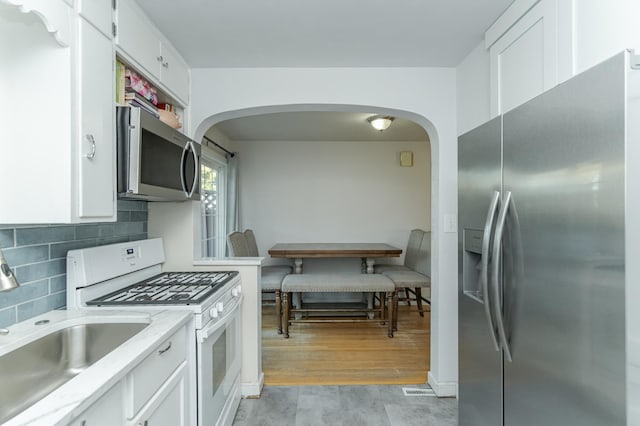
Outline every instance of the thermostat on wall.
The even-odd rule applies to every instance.
[[[403,167],[412,167],[413,165],[413,155],[412,151],[404,151],[400,152],[400,165]]]

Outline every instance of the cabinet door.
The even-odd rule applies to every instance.
[[[162,66],[161,75],[161,80],[163,84],[186,104],[188,104],[189,98],[189,71],[188,67],[183,61],[179,55],[170,45],[163,43],[161,46]]]
[[[491,97],[491,115],[496,116],[522,104],[557,84],[558,80],[557,70],[558,66],[557,49],[557,13],[556,0],[542,0],[531,9],[493,44],[490,49]]]
[[[79,14],[95,26],[107,37],[111,39],[113,37],[112,30],[112,0],[78,0],[79,4]]]
[[[139,65],[147,72],[155,78],[160,79],[160,70],[161,66],[160,53],[160,42],[154,28],[144,15],[140,9],[134,4],[133,0],[120,0],[117,4],[117,13],[118,23],[116,40],[117,44],[133,61]]]
[[[123,399],[123,385],[119,382],[106,393],[79,416],[70,423],[70,426],[110,426],[122,424],[124,417],[122,401]]]
[[[188,417],[187,404],[187,385],[188,381],[187,372],[187,363],[185,360],[143,408],[138,415],[133,418],[129,424],[133,426],[143,425],[164,426],[187,426]]]
[[[79,70],[80,81],[78,117],[79,128],[78,139],[79,172],[78,179],[78,215],[82,218],[101,217],[115,220],[115,173],[114,108],[114,56],[112,42],[84,20],[79,18],[80,33]]]

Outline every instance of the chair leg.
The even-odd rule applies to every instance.
[[[284,312],[282,318],[283,323],[284,327],[284,337],[289,339],[289,322],[291,305],[290,302],[290,292],[284,292],[283,297]]]
[[[422,317],[424,317],[424,313],[422,303],[421,289],[422,288],[418,287],[414,289],[415,291],[416,303],[417,303],[419,315]]]
[[[393,336],[394,329],[393,322],[394,324],[393,318],[395,314],[394,311],[394,302],[393,300],[396,293],[395,291],[387,293],[386,298],[386,302],[388,306],[387,317],[388,337],[392,338]],[[384,293],[380,296],[383,297]]]
[[[275,290],[275,300],[276,310],[277,332],[278,334],[282,334],[282,310],[281,291],[279,290]]]
[[[408,307],[411,307],[410,291],[408,288],[404,288],[405,300],[407,304]]]
[[[397,328],[398,306],[398,290],[393,291],[393,297],[391,310],[392,316],[391,314],[393,330],[397,332]]]
[[[385,303],[386,297],[386,292],[380,292],[380,317],[382,321],[383,325],[385,322],[385,311],[386,301]]]

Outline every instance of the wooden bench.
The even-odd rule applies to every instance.
[[[393,337],[393,326],[392,322],[393,314],[393,296],[395,292],[395,286],[392,280],[383,275],[375,274],[293,274],[285,277],[282,284],[284,331],[284,337],[289,338],[289,325],[293,322],[362,322],[379,321],[386,322],[388,327],[388,337]],[[341,308],[333,306],[321,307],[314,306],[305,308],[302,303],[296,308],[292,308],[292,293],[306,293],[329,292],[341,292],[380,293],[380,307],[373,306],[364,308],[354,307],[347,307]],[[318,313],[360,313],[373,314],[372,317],[356,318],[328,318],[310,317],[295,319],[295,313],[307,314]],[[390,308],[385,310],[385,304]]]

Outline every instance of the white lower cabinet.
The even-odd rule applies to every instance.
[[[138,412],[152,399],[154,394],[159,391],[169,379],[172,374],[181,364],[187,357],[186,350],[187,346],[186,339],[186,330],[184,327],[172,336],[161,344],[126,377],[127,397],[125,411],[128,419],[136,417]]]
[[[195,362],[187,356],[187,327],[184,326],[154,349],[143,361],[136,365],[115,385],[70,423],[71,426],[111,426],[120,425],[143,426],[190,426],[195,420],[195,407],[191,390],[190,372]]]
[[[187,345],[187,327],[183,327],[164,341],[133,370],[126,377],[125,416],[129,425],[144,426],[187,426],[190,416],[188,400],[188,389],[189,383]]]
[[[111,426],[121,424],[124,417],[124,412],[122,403],[124,386],[120,381],[104,395],[93,404],[78,417],[70,423],[70,426]]]
[[[126,424],[133,426],[188,426],[187,392],[188,374],[187,364],[185,360],[178,368],[153,396],[134,418]]]

